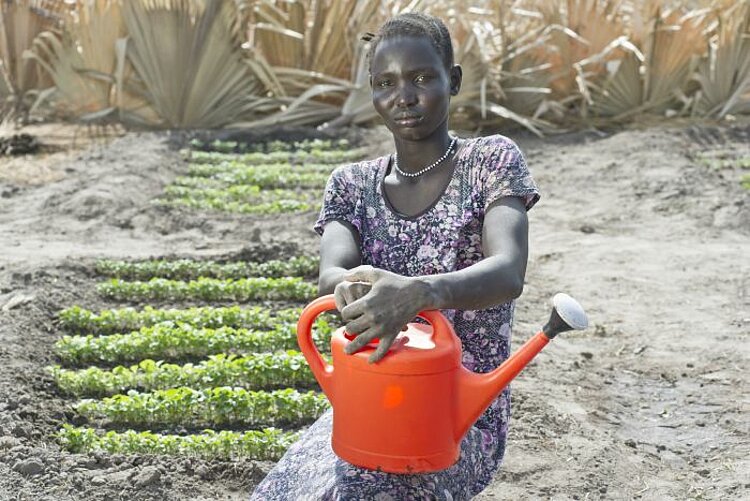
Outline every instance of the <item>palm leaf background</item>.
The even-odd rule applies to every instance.
[[[53,112],[81,120],[115,119],[130,125],[173,128],[194,127],[257,127],[275,124],[367,124],[378,119],[371,103],[363,32],[374,32],[385,19],[400,12],[425,11],[443,18],[451,30],[457,62],[465,69],[462,91],[452,102],[452,127],[470,130],[516,123],[538,134],[583,123],[632,120],[642,114],[721,117],[750,111],[749,0],[564,0],[478,0],[470,3],[454,0],[78,0],[65,3],[34,0],[3,1],[0,20],[0,96],[35,95],[48,98]]]

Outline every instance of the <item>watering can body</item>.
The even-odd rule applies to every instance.
[[[325,390],[334,407],[332,446],[338,456],[354,464],[367,468],[399,473],[433,471],[449,467],[458,459],[459,451],[453,417],[458,396],[458,387],[455,373],[460,367],[460,351],[453,351],[445,345],[430,347],[415,347],[412,343],[417,339],[428,345],[434,329],[422,324],[410,324],[400,339],[409,339],[409,343],[400,344],[378,364],[369,364],[367,358],[374,348],[368,348],[354,355],[345,354],[344,349],[349,340],[343,328],[338,330],[332,337],[333,374],[332,386]]]
[[[368,363],[368,357],[377,345],[372,344],[355,354],[345,354],[344,349],[353,337],[342,328],[333,333],[331,343],[332,365],[323,360],[312,341],[311,329],[315,318],[322,312],[335,309],[334,296],[324,296],[310,303],[301,315],[297,331],[300,347],[317,380],[333,407],[332,448],[339,457],[360,467],[394,473],[417,473],[437,471],[450,467],[458,460],[461,440],[475,421],[504,388],[550,340],[543,332],[538,333],[498,368],[488,374],[475,374],[461,365],[461,343],[449,321],[438,311],[424,311],[418,315],[430,324],[410,323],[393,344],[387,355],[377,363]]]

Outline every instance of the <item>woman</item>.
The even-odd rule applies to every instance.
[[[452,43],[446,26],[437,18],[412,12],[394,17],[382,26],[370,45],[370,80],[374,106],[394,136],[395,154],[338,168],[328,181],[323,207],[314,228],[321,236],[319,294],[333,293],[348,332],[359,335],[346,348],[352,354],[376,337],[381,341],[369,360],[374,363],[382,358],[401,329],[421,311],[440,309],[452,321],[463,346],[463,365],[477,372],[488,372],[508,357],[514,300],[522,291],[527,259],[527,212],[540,197],[519,149],[512,141],[500,135],[471,139],[457,139],[448,134],[449,99],[460,91],[463,70],[453,62]],[[251,499],[375,499],[379,500],[436,499],[468,499],[485,488],[503,459],[510,408],[508,388],[489,407],[462,441],[460,461],[446,470],[429,474],[399,475],[360,469],[336,457],[331,448],[331,411],[320,418],[286,454],[255,491]]]

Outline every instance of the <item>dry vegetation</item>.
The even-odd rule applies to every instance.
[[[445,18],[455,39],[457,60],[465,69],[463,92],[453,101],[453,123],[456,128],[473,129],[512,121],[538,133],[581,125],[629,121],[644,115],[722,118],[750,111],[750,2],[746,0],[653,1],[579,0],[484,0],[475,2],[411,0],[237,0],[233,3],[214,0],[85,0],[71,1],[16,0],[2,3],[0,14],[0,96],[4,115],[24,119],[35,116],[72,119],[85,123],[112,123],[159,128],[176,128],[367,123],[375,117],[369,98],[363,33],[375,31],[383,20],[400,11],[423,10]]]

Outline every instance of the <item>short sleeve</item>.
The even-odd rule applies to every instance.
[[[527,211],[534,206],[540,197],[539,191],[527,167],[524,156],[519,147],[512,141],[502,136],[493,136],[494,140],[498,143],[490,155],[485,166],[486,171],[484,177],[483,190],[485,211],[491,204],[501,197],[513,196],[523,198]]]
[[[361,232],[361,219],[357,215],[357,208],[361,203],[358,185],[355,181],[353,165],[345,165],[335,169],[327,181],[322,206],[318,218],[313,227],[314,231],[322,236],[325,226],[329,221],[338,220],[348,222]]]

